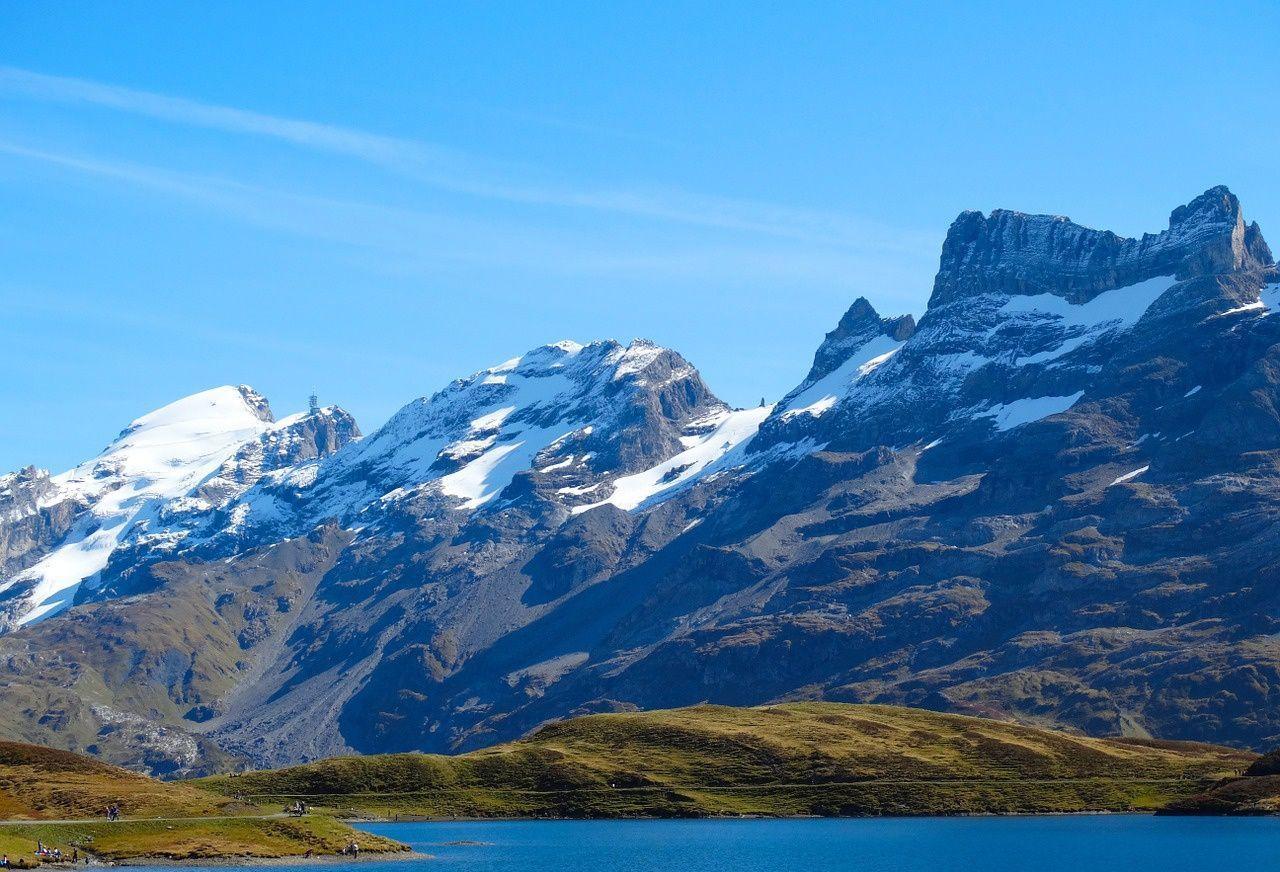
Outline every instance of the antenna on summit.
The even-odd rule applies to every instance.
[[[309,413],[313,415],[317,414],[320,410],[317,394],[313,391],[309,397]]]

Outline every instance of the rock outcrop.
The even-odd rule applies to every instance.
[[[1139,238],[1124,238],[1110,232],[1088,229],[1060,216],[1033,215],[997,209],[988,216],[973,211],[962,213],[948,231],[930,304],[931,308],[982,293],[1032,294],[1051,293],[1075,303],[1085,303],[1101,292],[1131,285],[1159,276],[1174,276],[1180,280],[1267,267],[1273,264],[1271,253],[1256,223],[1246,225],[1238,199],[1226,188],[1219,185],[1171,212],[1168,229],[1158,234],[1146,234]]]

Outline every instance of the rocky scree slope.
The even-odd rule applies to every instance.
[[[352,751],[465,750],[511,738],[565,715],[714,702],[739,705],[800,698],[899,703],[1118,735],[1269,745],[1277,738],[1277,462],[1280,458],[1280,320],[1271,316],[1280,277],[1260,232],[1226,188],[1214,188],[1171,213],[1168,230],[1130,240],[1051,216],[963,213],[948,232],[930,305],[920,320],[882,317],[859,299],[821,345],[808,376],[774,408],[732,411],[716,400],[684,358],[646,342],[549,345],[409,405],[371,437],[261,474],[246,488],[172,527],[164,546],[120,550],[77,607],[0,637],[0,692],[25,701],[0,717],[0,728],[70,746],[89,741],[86,707],[138,719],[187,749],[180,768],[196,772],[218,754],[276,765]],[[44,486],[27,471],[5,486],[14,506]],[[19,544],[10,558],[30,573],[33,548]],[[0,532],[0,541],[29,541],[32,534]]]

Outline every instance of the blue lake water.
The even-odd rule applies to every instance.
[[[561,872],[618,870],[625,872],[753,872],[757,870],[857,870],[867,872],[1077,872],[1085,870],[1149,870],[1171,872],[1214,870],[1221,867],[1256,870],[1280,870],[1280,818],[1162,818],[1132,815],[1103,816],[761,820],[451,822],[367,824],[361,828],[410,844],[435,860],[360,863],[359,872],[444,868],[481,872],[516,869],[520,872]]]

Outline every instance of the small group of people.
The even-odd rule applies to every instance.
[[[106,810],[106,817],[108,821],[115,821],[119,819],[120,815],[120,806],[116,803],[111,803]]]
[[[308,810],[308,805],[300,800],[295,800],[293,803],[285,808],[286,813],[293,816],[301,816],[307,814]]]
[[[353,840],[349,840],[345,847],[343,848],[341,853],[344,855],[358,858],[360,850],[359,845]]]
[[[62,863],[67,862],[77,865],[80,861],[80,856],[77,848],[73,846],[69,854],[64,854],[59,847],[50,848],[46,845],[38,839],[34,855],[42,862]],[[0,858],[0,868],[13,868],[7,853]],[[84,862],[88,862],[87,856]]]

